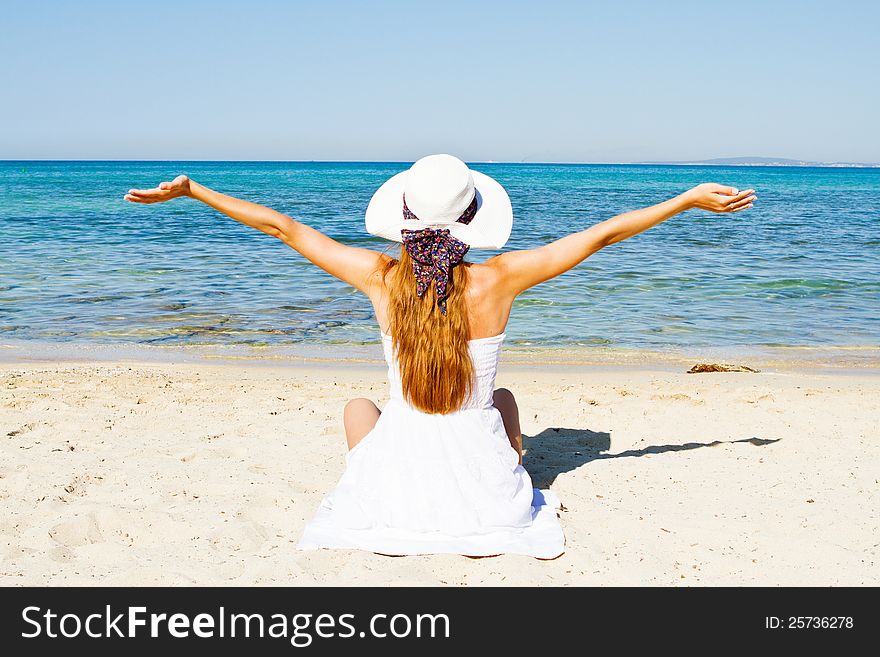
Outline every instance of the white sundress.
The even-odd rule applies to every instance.
[[[391,336],[381,333],[390,384],[390,398],[373,429],[346,456],[346,469],[335,489],[323,499],[313,519],[307,524],[296,549],[342,548],[366,550],[391,555],[446,553],[480,556],[514,553],[549,559],[564,553],[564,535],[555,510],[561,506],[552,492],[536,490],[508,440],[500,412],[492,405],[498,359],[506,333],[469,341],[476,374],[476,390],[470,403],[450,414],[429,414],[412,407],[403,397]]]

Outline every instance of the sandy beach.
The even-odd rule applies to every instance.
[[[515,556],[475,559],[452,555],[395,558],[350,551],[300,552],[293,548],[304,525],[343,471],[345,448],[341,419],[344,402],[354,396],[368,396],[382,406],[387,398],[384,366],[368,363],[147,362],[7,362],[0,364],[0,580],[3,585],[770,585],[880,585],[880,485],[880,375],[874,370],[772,368],[756,373],[685,374],[685,369],[671,363],[542,367],[502,360],[497,385],[511,388],[519,399],[526,449],[525,463],[537,486],[552,488],[565,504],[561,516],[567,540],[566,554],[550,562]]]

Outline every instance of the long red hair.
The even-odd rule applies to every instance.
[[[474,367],[469,348],[470,328],[465,303],[468,273],[463,260],[451,269],[445,316],[439,311],[433,282],[420,298],[417,294],[411,257],[402,245],[399,258],[386,261],[382,277],[388,291],[389,332],[393,341],[394,352],[400,371],[404,398],[416,408],[426,413],[445,414],[458,410],[469,400],[474,388]]]

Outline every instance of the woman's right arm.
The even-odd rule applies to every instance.
[[[718,213],[737,212],[751,207],[756,198],[751,189],[739,193],[737,189],[712,183],[706,183],[656,205],[624,213],[579,232],[571,234],[538,248],[505,252],[488,260],[484,264],[495,269],[498,283],[504,293],[512,299],[529,288],[564,273],[604,247],[636,235],[688,209],[699,208]]]
[[[216,192],[182,175],[169,182],[163,182],[152,189],[131,189],[123,198],[134,203],[151,204],[165,202],[180,197],[190,197],[200,201],[239,222],[279,239],[325,271],[369,296],[381,279],[381,266],[390,259],[387,255],[368,249],[346,245],[305,224],[265,206]]]

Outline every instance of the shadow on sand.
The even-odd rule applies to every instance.
[[[533,436],[524,435],[524,464],[537,488],[545,488],[551,485],[558,475],[571,471],[591,461],[614,458],[635,457],[711,447],[726,444],[746,443],[755,446],[765,446],[779,441],[781,439],[762,439],[756,437],[725,441],[717,440],[705,443],[694,442],[682,444],[654,445],[612,454],[607,453],[611,446],[611,438],[609,432],[597,432],[584,429],[562,428],[549,428]]]

